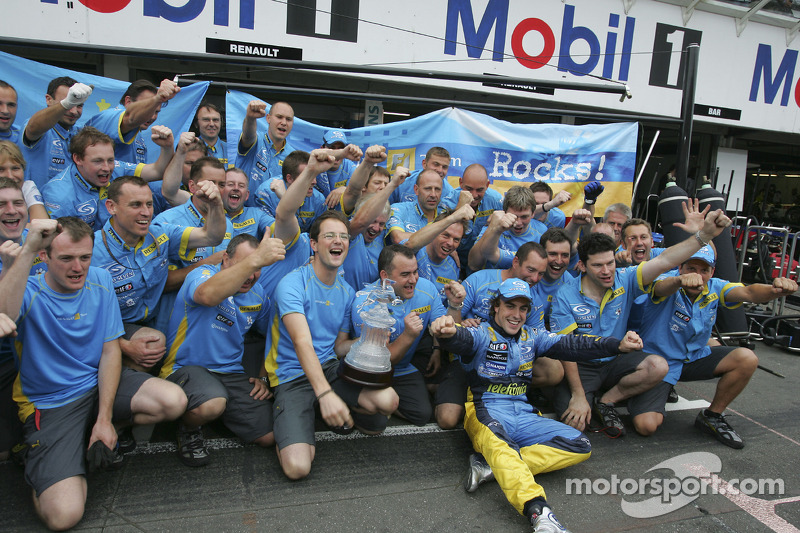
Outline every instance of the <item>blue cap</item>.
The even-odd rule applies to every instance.
[[[517,298],[524,298],[530,302],[532,300],[529,286],[527,282],[517,278],[511,278],[502,282],[498,290],[501,297],[505,300],[509,300]]]
[[[687,260],[697,259],[703,261],[712,267],[715,267],[715,254],[713,249],[709,246],[703,246],[696,252]]]
[[[325,145],[331,145],[336,142],[341,142],[346,145],[348,144],[346,135],[344,131],[337,129],[332,129],[325,132],[323,136],[323,141]]]

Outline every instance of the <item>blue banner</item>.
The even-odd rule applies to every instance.
[[[350,142],[364,148],[376,144],[386,146],[390,168],[398,164],[414,170],[420,168],[427,150],[434,146],[442,146],[452,155],[447,179],[456,187],[463,170],[472,163],[480,163],[486,168],[494,189],[504,192],[513,185],[543,181],[549,183],[554,191],[566,190],[573,195],[573,200],[561,207],[568,214],[582,203],[582,188],[589,182],[598,181],[604,184],[606,191],[598,200],[597,213],[601,214],[607,205],[620,201],[630,203],[636,158],[638,127],[636,123],[573,126],[557,124],[515,124],[478,113],[455,108],[447,108],[412,119],[381,125],[344,130]],[[235,153],[247,104],[256,97],[239,91],[228,91],[226,98],[226,126],[230,153]],[[310,123],[296,117],[289,139],[295,148],[309,151],[322,145],[323,132],[330,128]],[[261,118],[258,122],[259,135],[267,132],[267,121]]]
[[[34,113],[46,106],[45,96],[49,82],[54,78],[67,76],[85,84],[94,86],[92,94],[85,104],[82,116],[78,123],[80,127],[89,119],[103,110],[117,106],[121,97],[127,89],[130,82],[83,73],[32,61],[0,51],[0,78],[15,87],[18,95],[18,111],[15,124],[21,128]],[[209,86],[209,82],[201,82],[185,87],[171,100],[164,104],[155,124],[169,126],[177,139],[181,131],[188,131],[197,108]],[[150,159],[154,161],[161,150],[149,140],[149,134],[145,134]],[[157,87],[161,80],[152,80]]]

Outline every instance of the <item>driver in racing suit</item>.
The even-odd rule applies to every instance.
[[[585,360],[641,349],[643,343],[636,333],[628,332],[623,340],[586,335],[559,335],[524,325],[532,302],[528,283],[512,277],[501,284],[491,307],[492,320],[470,328],[458,326],[450,316],[442,316],[430,325],[431,333],[438,338],[443,349],[458,354],[468,375],[469,387],[464,426],[477,452],[484,455],[492,470],[473,473],[471,464],[471,476],[479,476],[475,484],[491,479],[493,473],[509,501],[518,511],[530,519],[534,532],[565,531],[553,514],[545,499],[545,491],[534,479],[534,475],[564,468],[586,460],[591,452],[590,442],[583,433],[558,421],[542,417],[526,398],[527,388],[531,381],[533,361],[540,356],[572,361]]]

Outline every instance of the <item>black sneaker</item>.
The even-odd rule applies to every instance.
[[[125,454],[133,452],[136,448],[137,444],[132,431],[132,426],[128,426],[120,431],[118,434],[118,449],[120,453]]]
[[[533,510],[531,517],[530,517],[533,533],[570,533],[558,520],[553,513],[550,507],[546,505],[540,507],[537,505]]]
[[[600,402],[598,397],[595,397],[592,410],[601,426],[601,431],[611,438],[617,438],[625,435],[625,428],[613,404]]]
[[[679,397],[676,391],[675,390],[674,386],[672,386],[671,385],[669,395],[668,393],[667,403],[676,403],[679,401]]]
[[[719,441],[725,445],[735,449],[740,449],[744,447],[743,440],[727,422],[724,415],[711,416],[707,415],[705,409],[698,414],[695,420],[695,426],[704,432],[713,436]]]
[[[179,458],[186,466],[197,467],[207,465],[210,461],[209,453],[205,445],[203,435],[202,426],[192,430],[186,429],[181,423],[178,428],[177,441]]]

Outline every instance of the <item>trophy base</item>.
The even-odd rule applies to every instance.
[[[387,388],[391,386],[393,370],[382,372],[368,372],[351,366],[344,360],[340,366],[340,374],[342,378],[352,383],[365,387],[377,389]]]

